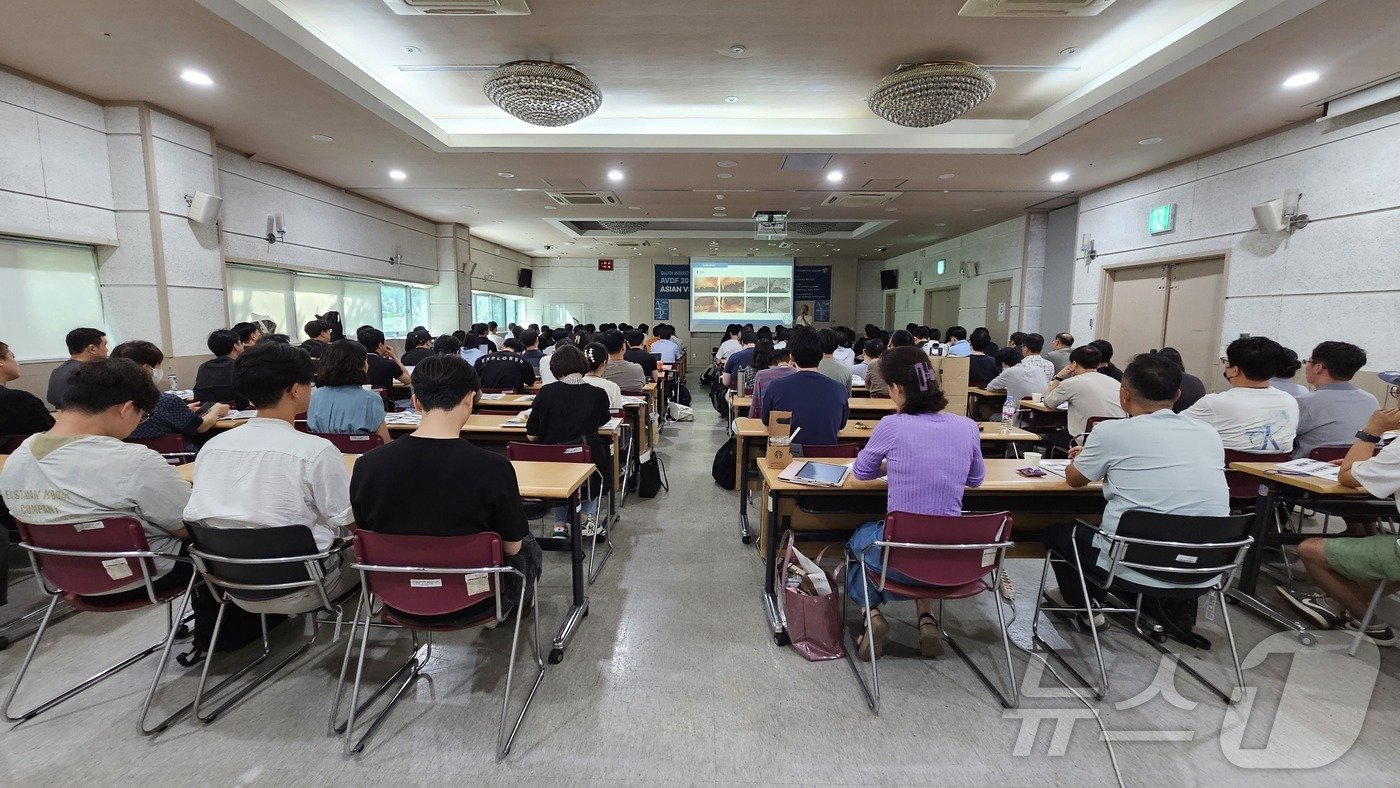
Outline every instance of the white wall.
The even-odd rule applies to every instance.
[[[471,272],[471,289],[504,295],[519,296],[529,296],[531,291],[517,286],[518,273],[521,268],[533,268],[533,260],[526,255],[473,236],[470,243],[471,262],[476,266]]]
[[[884,314],[885,294],[880,285],[880,273],[884,266],[884,260],[860,260],[857,265],[856,286],[857,293],[855,313],[852,327],[861,335],[864,324],[870,323],[884,327]]]
[[[1076,256],[1078,245],[1077,222],[1079,209],[1077,204],[1049,212],[1045,242],[1045,261],[1041,303],[1040,329],[1047,338],[1068,329],[1071,324],[1071,309]]]
[[[1013,331],[1022,325],[1021,283],[1026,250],[1027,217],[1021,216],[887,260],[882,268],[899,270],[899,288],[896,300],[895,327],[901,327],[910,322],[923,323],[924,291],[960,284],[959,322],[969,329],[986,324],[986,304],[987,282],[1011,277],[1013,281],[1009,325]],[[978,261],[978,276],[963,279],[959,264],[964,261]],[[940,257],[947,260],[944,275],[936,275],[936,262]],[[916,284],[913,277],[918,272],[923,284]],[[875,290],[879,288],[878,277],[874,282]],[[999,343],[1005,338],[995,338]],[[871,322],[883,323],[883,319]],[[879,315],[883,318],[881,305]]]
[[[1351,341],[1367,349],[1370,369],[1400,369],[1400,344],[1395,343],[1395,315],[1400,312],[1400,113],[1400,100],[1335,120],[1310,123],[1194,161],[1183,163],[1082,196],[1078,232],[1092,236],[1099,255],[1092,263],[1080,256],[1076,261],[1071,329],[1079,342],[1095,338],[1103,267],[1195,256],[1227,255],[1227,282],[1222,336],[1226,342],[1242,333],[1271,336],[1305,356],[1317,342],[1329,339]],[[1291,235],[1261,235],[1255,228],[1250,206],[1283,196],[1286,190],[1304,192],[1302,209],[1314,222]],[[1156,238],[1147,234],[1148,209],[1164,203],[1178,204],[1176,230]]]

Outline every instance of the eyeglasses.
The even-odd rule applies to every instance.
[[[1220,363],[1225,366],[1232,366],[1227,357],[1223,356],[1219,358]]]

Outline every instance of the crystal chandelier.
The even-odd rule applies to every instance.
[[[893,123],[908,127],[929,127],[943,124],[962,116],[986,99],[995,90],[995,79],[978,65],[963,61],[934,61],[900,69],[882,79],[867,99],[867,104],[874,113]]]
[[[790,229],[802,235],[813,236],[832,231],[836,228],[835,222],[798,222],[789,224]]]
[[[648,221],[600,221],[599,224],[606,229],[617,234],[624,235],[630,235],[646,228],[650,225]]]
[[[523,60],[506,63],[495,69],[484,87],[485,96],[494,104],[512,116],[534,125],[552,127],[569,125],[594,113],[602,104],[602,95],[598,87],[580,71],[565,65],[546,61]]]

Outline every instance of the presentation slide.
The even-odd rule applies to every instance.
[[[775,326],[792,323],[793,318],[793,288],[794,260],[790,258],[755,260],[692,259],[691,263],[691,330],[697,332],[721,332],[731,323]]]

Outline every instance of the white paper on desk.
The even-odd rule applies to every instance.
[[[225,418],[231,420],[243,420],[256,418],[258,414],[258,410],[231,410],[226,416]]]
[[[507,395],[506,393],[485,393],[480,396],[480,401],[497,401],[504,400]]]
[[[522,427],[526,425],[532,409],[526,409],[506,420],[503,424],[505,426],[518,427]]]
[[[622,423],[622,419],[618,417],[615,417],[608,420],[603,426],[602,428],[610,431],[618,429]]]
[[[532,402],[536,395],[532,394],[525,394],[523,395],[519,395],[516,400],[518,402]]]
[[[852,385],[863,387],[867,385],[865,379],[860,376],[852,375]]]
[[[1047,472],[1052,473],[1061,477],[1065,477],[1066,473],[1066,467],[1070,464],[1071,460],[1040,460],[1039,467]]]
[[[638,396],[623,396],[620,401],[625,405],[641,405],[646,403],[646,398]]]
[[[1340,467],[1327,462],[1302,458],[1278,464],[1275,469],[1282,471],[1291,471],[1336,482],[1338,479]]]

